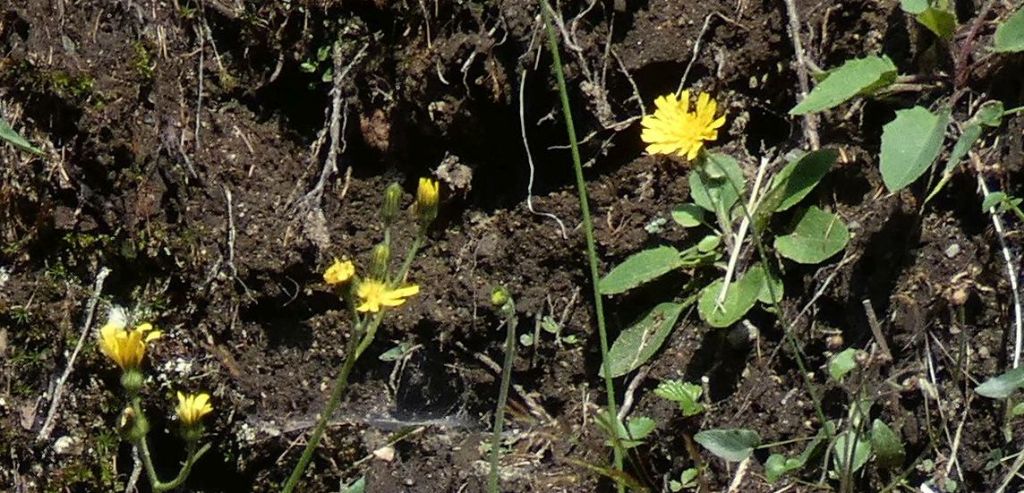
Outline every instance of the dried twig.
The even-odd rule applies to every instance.
[[[133,468],[125,487],[125,493],[134,493],[138,491],[137,486],[136,486],[142,470],[142,463],[140,459],[137,446],[133,446],[132,450]]]
[[[93,292],[88,302],[86,312],[86,318],[81,330],[80,336],[63,373],[56,384],[48,413],[37,437],[36,441],[45,441],[49,439],[54,425],[54,421],[60,402],[66,382],[72,371],[77,357],[91,328],[96,308],[105,280],[110,273],[108,268],[102,267],[95,278]]]
[[[885,338],[881,327],[870,299],[865,298],[862,302],[868,321],[870,328],[875,339],[888,361],[893,361],[893,357]]]
[[[634,403],[634,396],[636,391],[646,378],[651,369],[651,365],[647,365],[639,370],[629,384],[624,395],[623,402],[618,413],[618,418],[621,423],[628,415]]]
[[[554,214],[547,212],[539,212],[535,210],[532,201],[532,191],[535,175],[535,167],[530,147],[527,136],[524,114],[524,95],[527,70],[524,68],[521,72],[519,90],[519,115],[521,135],[526,155],[529,168],[529,178],[527,186],[527,195],[526,202],[529,211],[533,214],[551,218],[558,224],[562,239],[567,239],[567,235],[566,228],[562,220]]]
[[[798,80],[801,93],[801,99],[807,95],[810,89],[809,82],[808,67],[810,63],[805,54],[800,37],[801,24],[796,5],[794,0],[785,0],[788,17],[788,27],[796,58]],[[817,116],[811,113],[804,115],[804,123],[803,127],[805,136],[812,150],[820,149],[820,140],[817,128]]]
[[[732,252],[726,270],[725,277],[716,302],[719,307],[723,304],[727,295],[730,283],[735,273],[735,270],[746,234],[750,225],[752,215],[758,202],[760,189],[769,161],[767,157],[762,157],[749,198],[747,208],[747,212],[744,216],[740,224],[734,239]]]

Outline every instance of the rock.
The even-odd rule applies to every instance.
[[[63,436],[54,441],[53,448],[54,452],[58,455],[72,455],[76,456],[81,454],[83,451],[83,447],[82,440],[76,437],[67,436]]]
[[[944,252],[948,258],[953,258],[961,252],[961,248],[958,244],[954,243],[947,247]]]

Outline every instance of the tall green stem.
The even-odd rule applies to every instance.
[[[516,347],[515,335],[517,324],[517,319],[515,312],[514,302],[509,299],[501,309],[505,316],[506,325],[505,354],[502,371],[501,381],[492,437],[490,455],[490,471],[488,481],[488,493],[499,493],[498,476],[499,454],[505,412],[513,362],[515,357]]]
[[[136,444],[140,453],[140,457],[153,491],[160,492],[172,490],[184,483],[191,471],[192,466],[210,449],[210,444],[203,445],[199,450],[194,452],[194,444],[189,446],[188,455],[185,462],[174,479],[168,482],[160,481],[154,466],[146,437],[143,435]],[[136,395],[130,400],[137,419],[145,419],[142,411],[140,397]]]
[[[616,397],[608,355],[609,350],[606,326],[604,316],[602,296],[598,284],[599,280],[598,261],[594,237],[594,230],[589,208],[586,184],[583,174],[577,139],[560,55],[558,41],[552,25],[552,10],[546,0],[540,0],[541,9],[544,17],[548,40],[548,45],[553,61],[553,68],[557,82],[570,146],[583,221],[583,228],[586,240],[591,280],[599,337],[607,402],[608,417],[616,425],[618,424]],[[612,439],[614,454],[614,466],[620,473],[623,469],[623,450],[617,435],[613,434]],[[618,491],[624,491],[624,485],[617,483]],[[613,430],[618,430],[617,426],[613,426]]]

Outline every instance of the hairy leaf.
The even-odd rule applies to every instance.
[[[599,283],[600,292],[606,295],[623,293],[640,285],[651,281],[683,265],[681,253],[673,247],[661,246],[634,254],[610,271]]]
[[[693,301],[689,301],[685,303],[662,303],[656,306],[641,319],[633,325],[622,331],[611,347],[608,354],[611,377],[619,377],[635,369],[646,362],[661,346],[675,325],[682,310]],[[603,364],[599,375],[604,376]]]
[[[850,238],[849,230],[839,217],[812,205],[799,217],[793,230],[790,234],[780,236],[775,239],[774,246],[780,255],[802,264],[816,264],[826,260],[844,249]]]
[[[798,105],[788,112],[792,115],[800,115],[822,111],[835,107],[858,95],[870,94],[885,86],[892,84],[896,80],[897,69],[890,58],[883,56],[870,56],[860,59],[848,60],[841,66],[831,71],[828,76],[817,85]]]

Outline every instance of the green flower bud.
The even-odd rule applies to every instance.
[[[399,211],[402,194],[402,187],[397,183],[392,183],[384,190],[384,200],[381,212],[382,220],[385,226],[392,225]]]
[[[129,429],[126,435],[128,440],[132,443],[137,443],[144,439],[148,433],[150,428],[148,422],[148,421],[144,415],[134,415]]]
[[[388,243],[380,243],[374,247],[372,255],[371,266],[370,272],[373,279],[381,280],[386,279],[390,257],[390,249]]]
[[[142,388],[144,384],[144,375],[137,369],[128,369],[123,372],[120,381],[123,388],[127,391],[129,395],[136,395]]]
[[[497,308],[501,308],[508,302],[510,297],[508,291],[502,286],[498,286],[493,289],[491,293],[490,300],[493,307]]]

